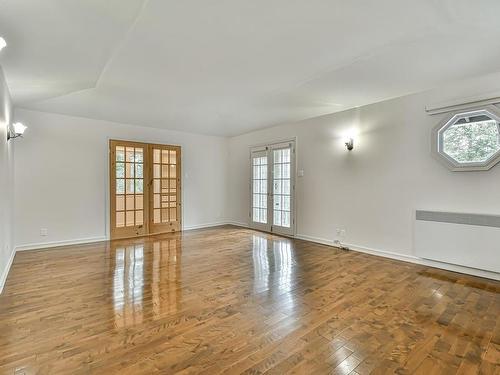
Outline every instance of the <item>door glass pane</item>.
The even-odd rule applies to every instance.
[[[125,167],[124,163],[116,163],[116,178],[124,178],[125,176]]]
[[[135,206],[136,209],[138,209],[142,210],[143,208],[143,202],[144,196],[142,195],[136,195]]]
[[[135,224],[135,218],[134,211],[126,211],[126,226],[134,226]]]
[[[126,193],[129,194],[133,194],[134,192],[134,180],[132,179],[127,179],[126,182]]]
[[[138,163],[143,163],[143,149],[141,148],[135,148],[135,162]]]
[[[136,179],[135,182],[135,192],[141,194],[143,193],[143,179]]]
[[[126,177],[129,178],[133,178],[134,176],[134,164],[132,163],[126,163]]]
[[[160,150],[158,149],[154,149],[153,152],[153,162],[155,163],[159,163],[161,162],[160,157]]]
[[[143,178],[143,164],[141,163],[137,164],[136,165],[135,176],[138,178]]]
[[[126,161],[129,162],[134,162],[135,160],[135,155],[134,148],[132,147],[126,147]]]
[[[177,163],[177,159],[176,154],[177,152],[173,150],[171,150],[170,153],[170,164],[175,164]]]
[[[169,162],[169,151],[167,150],[161,150],[162,155],[161,162],[164,164],[168,164]]]
[[[135,220],[135,224],[138,225],[142,225],[143,223],[143,212],[142,210],[138,210],[137,212],[136,210]]]
[[[134,195],[127,195],[126,198],[126,209],[129,210],[134,210],[135,208],[135,199]]]
[[[116,211],[124,211],[125,209],[125,200],[123,195],[117,195],[116,198]]]
[[[125,192],[125,180],[123,179],[117,179],[116,182],[116,194],[124,194]]]
[[[121,146],[117,146],[115,150],[116,150],[116,161],[125,161],[125,147]]]
[[[123,212],[116,212],[116,227],[124,227],[125,225],[125,213]]]

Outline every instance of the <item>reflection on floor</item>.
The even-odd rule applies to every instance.
[[[500,283],[300,241],[228,226],[146,238],[76,246],[17,254],[0,301],[0,374],[84,374],[259,373],[340,374],[391,373],[500,373]]]

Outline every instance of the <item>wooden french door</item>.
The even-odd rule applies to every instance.
[[[274,144],[253,148],[251,152],[251,200],[250,215],[251,227],[257,229],[290,236],[294,235],[295,222],[294,215],[295,209],[294,205],[295,167],[295,141]]]
[[[181,191],[181,183],[180,164],[181,150],[179,146],[156,145],[128,141],[110,140],[110,231],[111,239],[126,238],[173,231],[181,231]]]
[[[181,149],[177,146],[155,145],[149,145],[149,151],[152,161],[149,166],[149,174],[151,177],[151,194],[149,194],[149,212],[151,212],[149,228],[150,233],[160,233],[181,230]]]

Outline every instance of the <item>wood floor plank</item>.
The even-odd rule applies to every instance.
[[[500,283],[494,281],[334,248],[230,226],[141,238],[17,253],[0,300],[0,374],[264,374],[324,374],[500,374]]]

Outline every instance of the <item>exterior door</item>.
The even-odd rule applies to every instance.
[[[112,239],[140,236],[148,233],[147,219],[148,215],[148,207],[147,202],[148,190],[144,181],[147,181],[147,172],[144,167],[148,152],[147,145],[142,143],[123,141],[110,141],[110,233]]]
[[[172,232],[181,230],[181,150],[179,146],[156,145],[149,145],[150,171],[151,180],[149,210],[151,213],[149,223],[149,229],[150,233]]]
[[[290,236],[294,235],[295,227],[294,202],[295,180],[295,141],[291,141],[251,149],[251,200],[250,215],[251,227],[257,229]]]

